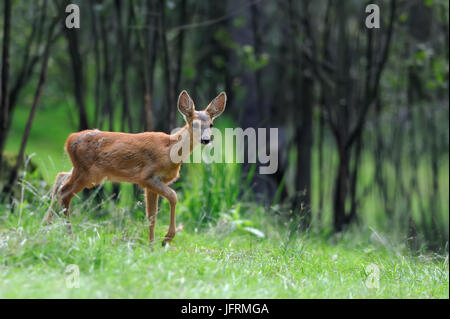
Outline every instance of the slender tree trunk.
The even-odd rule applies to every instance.
[[[339,150],[339,159],[337,175],[335,181],[335,188],[333,205],[334,217],[334,227],[335,231],[341,231],[346,223],[346,208],[345,208],[348,189],[347,190],[347,185],[349,165],[349,154],[340,145]]]
[[[332,128],[337,127],[334,133],[339,153],[339,159],[338,170],[335,181],[335,187],[333,204],[334,210],[334,229],[339,232],[344,226],[356,218],[356,198],[358,166],[362,136],[368,113],[379,92],[380,79],[388,58],[395,18],[396,6],[396,1],[392,0],[390,4],[391,8],[389,21],[382,50],[377,50],[373,44],[374,30],[370,29],[367,32],[366,61],[367,59],[365,77],[361,86],[363,97],[352,98],[348,91],[354,92],[355,88],[348,89],[352,79],[348,75],[351,62],[349,58],[350,46],[338,46],[336,82],[337,89],[335,105],[339,107],[335,124],[329,119]],[[339,43],[344,44],[349,43],[347,36],[345,24],[346,22],[345,11],[342,6],[338,6],[338,28],[339,32],[338,39]],[[350,173],[350,163],[353,151],[355,151],[353,173]],[[347,215],[346,203],[350,200],[350,211]],[[356,119],[351,121],[352,113],[356,113]]]
[[[6,141],[7,131],[8,127],[9,103],[8,99],[9,97],[9,55],[10,35],[11,13],[12,5],[10,0],[4,0],[4,16],[3,35],[2,58],[1,72],[0,99],[0,177],[2,176],[1,167],[3,152]]]
[[[176,67],[174,83],[174,90],[177,95],[180,90],[180,84],[182,69],[183,62],[184,42],[185,33],[183,29],[178,33],[177,46],[177,50]],[[186,0],[181,0],[180,10],[179,14],[179,25],[183,25],[187,23],[187,17]]]
[[[133,126],[132,119],[129,107],[129,101],[127,81],[129,53],[129,43],[130,35],[128,26],[130,19],[130,14],[131,6],[129,3],[129,13],[128,18],[124,25],[122,22],[121,5],[120,0],[115,1],[116,14],[118,22],[118,41],[121,48],[121,81],[122,109],[122,116],[121,131],[125,131],[125,124],[128,120],[128,128],[130,132],[133,132]],[[123,32],[122,27],[127,29],[127,32]]]
[[[36,17],[33,23],[32,29],[30,34],[26,41],[23,51],[22,67],[20,71],[13,86],[10,91],[9,96],[9,112],[8,131],[11,124],[11,120],[13,116],[14,107],[16,104],[19,94],[23,88],[30,79],[33,72],[34,68],[38,63],[40,56],[39,51],[33,56],[31,57],[32,50],[32,46],[36,36],[38,37],[37,42],[40,46],[40,39],[42,38],[42,34],[45,33],[44,26],[44,22],[47,17],[46,13],[47,5],[47,1],[44,1],[42,11],[42,15],[38,18]]]
[[[79,42],[79,29],[71,29],[64,27],[65,32],[68,43],[69,54],[71,58],[71,63],[73,75],[73,80],[75,101],[78,109],[79,121],[79,130],[84,130],[89,128],[88,120],[87,115],[85,103],[85,83],[83,65],[83,61],[80,53]]]
[[[165,87],[166,91],[167,103],[168,124],[165,131],[168,131],[175,126],[175,101],[172,82],[171,71],[171,63],[167,40],[166,29],[165,3],[165,0],[160,0],[159,4],[160,16],[160,22],[159,27],[162,46],[163,55]]]
[[[301,81],[301,92],[300,105],[296,107],[300,109],[299,116],[296,120],[297,124],[295,139],[297,154],[296,189],[299,194],[295,197],[294,204],[301,214],[302,220],[302,225],[304,229],[309,228],[311,221],[311,212],[310,208],[311,194],[311,159],[312,137],[312,121],[313,123],[312,113],[313,95],[312,97],[313,83],[312,79],[304,75],[303,74]]]
[[[318,183],[318,199],[319,197],[317,212],[317,226],[321,229],[322,220],[322,216],[325,190],[324,175],[324,155],[323,157],[325,140],[324,137],[324,133],[325,124],[324,113],[322,109],[320,109],[319,123],[318,146],[317,144],[318,150],[318,170],[319,174]],[[320,104],[323,105],[325,102],[323,89],[321,93],[322,95]]]
[[[49,27],[47,40],[38,83],[34,97],[33,102],[22,139],[16,163],[12,171],[7,185],[5,186],[4,193],[9,194],[13,187],[16,182],[19,170],[22,165],[25,153],[25,148],[29,137],[36,112],[38,107],[44,84],[46,80],[48,62],[50,53],[50,49],[52,41],[52,35],[55,28],[58,22],[59,18],[55,18]]]
[[[362,149],[362,141],[363,135],[362,137],[362,133],[357,139],[355,143],[353,162],[353,169],[351,174],[350,187],[350,201],[351,203],[349,215],[347,219],[349,222],[357,217],[356,213],[358,204],[357,201],[357,185],[359,169]]]
[[[100,126],[102,126],[106,116],[108,116],[109,122],[109,130],[114,132],[114,109],[112,106],[111,88],[112,84],[112,74],[108,42],[107,31],[105,23],[105,17],[102,16],[100,19],[100,23],[101,35],[103,47],[102,46],[104,64],[103,75],[103,80],[105,88],[104,92],[105,94],[104,98],[103,111],[103,115],[100,122]]]
[[[300,52],[294,41],[290,46],[293,67],[296,69],[291,73],[290,88],[293,98],[291,107],[295,116],[294,123],[296,125],[294,138],[297,151],[297,163],[295,181],[295,185],[296,193],[292,202],[293,210],[298,213],[301,220],[301,225],[303,229],[309,228],[311,221],[310,199],[311,185],[311,161],[312,131],[313,79],[305,74],[305,70],[309,67],[306,61],[305,55]],[[291,40],[298,32],[298,28],[297,21],[301,19],[298,15],[294,1],[290,0],[288,3],[288,12]],[[304,20],[305,28],[309,27],[309,22]]]
[[[159,50],[159,33],[157,27],[158,23],[156,19],[152,19],[155,21],[150,24],[154,26],[153,31],[149,29],[148,32],[148,36],[151,37],[151,42],[149,37],[149,43],[151,43],[151,47],[150,50],[152,51],[147,50],[147,52],[151,52],[147,55],[151,58],[150,59],[148,67],[148,81],[146,101],[147,101],[146,108],[146,116],[147,130],[152,130],[156,127],[153,121],[153,115],[152,100],[154,84],[154,72],[156,64],[157,58],[157,53]],[[148,10],[151,11],[150,5]],[[150,20],[150,15],[148,17]]]
[[[95,11],[95,4],[91,1],[89,1],[90,7],[92,26],[92,31],[94,46],[95,73],[95,79],[94,98],[95,104],[94,119],[93,123],[95,128],[99,125],[99,121],[101,106],[101,88],[102,84],[101,73],[101,61],[100,54],[99,39],[98,24],[97,22],[98,16]]]
[[[108,116],[109,131],[114,131],[114,107],[112,101],[112,88],[114,76],[113,66],[114,66],[113,60],[110,55],[110,50],[108,38],[108,33],[105,16],[100,16],[100,32],[102,43],[102,50],[104,65],[103,74],[104,92],[103,115],[100,122],[100,126],[102,127],[106,116]],[[112,183],[112,192],[116,200],[119,196],[120,188],[120,183]]]
[[[140,123],[139,125],[146,131],[153,131],[155,127],[153,120],[152,98],[153,92],[154,73],[159,41],[158,37],[159,29],[158,20],[155,16],[154,11],[154,1],[147,1],[146,6],[145,18],[144,23],[147,27],[146,28],[138,29],[136,36],[137,40],[137,48],[141,53],[142,61],[140,65],[136,65],[136,72],[141,75],[142,80],[142,90],[143,94],[142,99],[144,106],[142,110]]]

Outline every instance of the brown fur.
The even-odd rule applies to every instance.
[[[187,92],[183,91],[179,96],[178,105],[179,110],[185,117],[187,124],[177,133],[170,135],[160,132],[149,132],[133,134],[114,132],[105,132],[97,130],[87,130],[71,134],[66,140],[65,149],[70,158],[73,165],[72,172],[63,172],[58,174],[55,183],[53,193],[64,210],[65,215],[69,217],[70,202],[75,194],[79,193],[83,188],[90,188],[100,183],[106,178],[111,181],[120,182],[130,182],[141,186],[145,191],[147,217],[150,223],[149,231],[150,242],[154,241],[154,230],[158,205],[158,196],[160,195],[169,200],[171,209],[169,230],[164,239],[163,243],[169,243],[176,234],[175,221],[175,208],[177,200],[177,194],[168,185],[179,177],[179,172],[182,162],[176,163],[172,162],[170,155],[171,147],[180,140],[189,144],[190,152],[206,134],[210,136],[210,130],[206,129],[212,122],[214,118],[221,114],[225,107],[226,95],[222,93],[208,105],[205,111],[196,111],[193,103]],[[192,126],[194,120],[199,120],[202,127],[202,136],[196,136]],[[51,221],[51,213],[46,220]],[[68,222],[69,232],[71,232],[71,226]]]

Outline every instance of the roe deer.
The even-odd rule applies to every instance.
[[[158,206],[158,195],[162,196],[170,202],[170,223],[168,231],[163,240],[163,245],[171,241],[174,237],[176,232],[175,219],[175,209],[177,201],[176,192],[168,185],[179,177],[179,171],[182,163],[199,143],[206,144],[210,143],[213,120],[224,111],[226,103],[226,94],[222,92],[202,111],[196,111],[194,103],[186,91],[181,91],[178,100],[178,108],[187,123],[182,129],[171,135],[160,132],[147,132],[135,134],[131,134],[116,132],[105,132],[98,130],[87,130],[71,134],[66,140],[65,149],[69,156],[73,165],[72,172],[62,172],[57,175],[53,191],[53,198],[57,198],[58,203],[62,207],[67,220],[68,232],[72,232],[69,216],[69,208],[72,197],[85,188],[90,188],[100,183],[106,178],[111,181],[122,182],[131,182],[139,185],[145,190],[146,204],[146,214],[149,221],[149,235],[150,245],[154,240],[154,231]],[[178,162],[172,160],[171,149],[175,144],[185,146],[188,151],[183,154]],[[53,212],[51,208],[46,221],[51,222]]]

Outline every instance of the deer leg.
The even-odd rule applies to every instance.
[[[71,176],[69,180],[62,186],[61,191],[61,203],[64,213],[66,217],[66,221],[69,234],[72,234],[72,227],[70,221],[70,203],[74,196],[86,187],[82,176],[89,176],[86,174],[79,174],[74,171]]]
[[[154,178],[146,180],[146,181],[144,186],[149,189],[153,192],[157,194],[162,196],[168,200],[170,204],[170,220],[169,229],[163,240],[163,245],[169,243],[175,236],[176,231],[175,220],[175,211],[177,200],[177,195],[175,191],[165,184],[159,180]]]
[[[61,189],[62,187],[67,181],[71,176],[72,172],[62,172],[58,174],[57,174],[53,188],[52,193],[50,205],[47,216],[44,219],[44,223],[48,223],[51,224],[52,222],[53,217],[54,213],[53,206],[55,202],[56,201],[60,202],[61,193]]]
[[[159,195],[158,194],[153,192],[149,189],[145,187],[146,208],[146,212],[147,218],[149,222],[149,240],[150,246],[154,241],[154,233],[157,216],[158,204],[158,199]]]

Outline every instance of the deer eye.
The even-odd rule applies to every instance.
[[[210,124],[210,128],[214,127],[213,126],[213,124]]]

